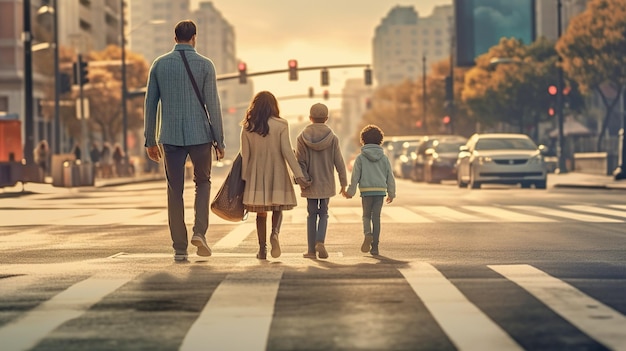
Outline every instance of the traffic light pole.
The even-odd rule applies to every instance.
[[[559,54],[558,60],[557,73],[557,98],[556,107],[558,130],[557,148],[556,149],[558,164],[558,173],[568,173],[564,152],[564,127],[563,94],[564,82],[562,65],[562,58]],[[561,0],[557,0],[557,38],[561,37],[562,28]]]

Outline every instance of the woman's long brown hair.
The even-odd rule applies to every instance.
[[[273,116],[280,118],[279,113],[278,103],[274,95],[268,91],[261,91],[255,95],[250,105],[242,122],[242,125],[246,131],[257,133],[264,137],[269,133],[268,119]]]

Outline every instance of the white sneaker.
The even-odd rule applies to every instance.
[[[175,253],[174,257],[174,261],[179,262],[184,262],[188,260],[188,256],[187,253]]]
[[[212,252],[207,243],[205,238],[199,234],[195,234],[192,238],[191,240],[191,244],[197,247],[197,255],[206,257],[211,256]]]

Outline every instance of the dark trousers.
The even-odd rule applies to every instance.
[[[212,160],[211,155],[212,148],[211,143],[197,145],[185,146],[163,145],[167,184],[168,212],[168,221],[174,250],[178,253],[186,253],[188,242],[187,230],[184,218],[184,203],[183,196],[185,172],[185,165],[188,155],[191,160],[193,167],[195,189],[193,234],[198,234],[205,237],[208,228],[209,214],[209,202],[211,179],[210,181]]]

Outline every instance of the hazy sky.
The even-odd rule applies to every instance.
[[[452,4],[451,0],[263,0],[212,0],[214,5],[235,29],[237,56],[247,64],[248,72],[262,71],[287,68],[287,60],[296,58],[300,67],[327,65],[372,63],[372,41],[375,29],[392,8],[398,5],[414,7],[420,16],[428,16],[436,5]],[[325,89],[332,94],[339,94],[346,78],[363,77],[363,70],[359,68],[330,70],[330,87],[320,87],[320,71],[300,72],[299,82],[289,82],[286,74],[254,77],[255,91],[270,90],[278,96],[306,94],[309,87],[313,87],[317,96]],[[296,115],[300,108],[291,106],[311,105],[313,100],[281,102],[282,115]],[[326,103],[332,108],[336,108],[340,105],[339,99],[331,99]],[[192,8],[195,9],[202,0],[191,0]]]

